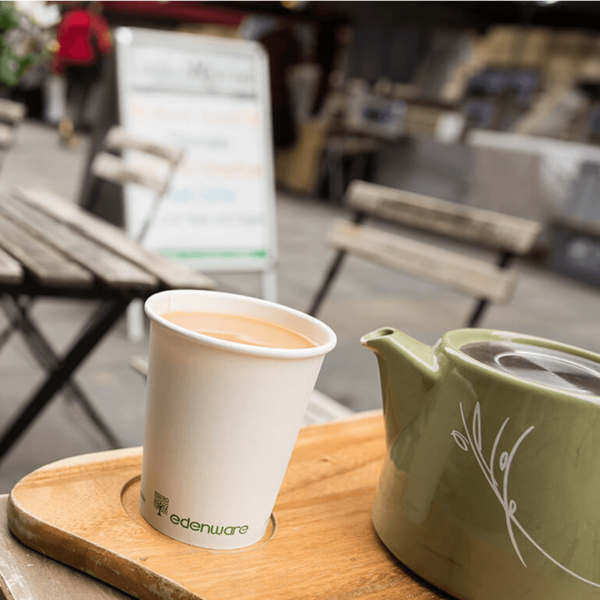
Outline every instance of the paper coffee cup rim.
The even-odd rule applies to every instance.
[[[190,339],[205,345],[231,352],[264,358],[295,359],[317,357],[328,353],[335,347],[337,340],[335,332],[327,325],[318,319],[296,309],[274,302],[241,294],[208,290],[181,289],[179,290],[167,290],[153,294],[144,302],[144,311],[150,320],[185,338]],[[263,347],[229,341],[195,332],[175,324],[165,319],[156,309],[154,305],[169,297],[186,295],[201,295],[214,298],[220,297],[224,300],[243,303],[257,307],[270,308],[309,323],[324,335],[326,340],[323,344],[311,337],[309,338],[318,344],[314,347],[297,349]],[[169,306],[163,313],[182,309]],[[207,312],[231,312],[231,309],[220,311],[208,308]],[[250,316],[272,320],[274,319],[260,315],[247,314]],[[295,328],[291,325],[284,324],[289,327]],[[245,314],[240,311],[236,314]]]

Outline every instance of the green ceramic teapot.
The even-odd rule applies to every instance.
[[[600,355],[545,339],[501,331],[465,329],[448,332],[431,348],[390,327],[365,335],[360,342],[375,352],[379,363],[388,450],[372,512],[373,524],[382,541],[395,556],[424,579],[461,600],[600,600]]]

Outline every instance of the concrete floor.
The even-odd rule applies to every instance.
[[[379,380],[374,356],[359,344],[360,335],[382,326],[394,326],[431,345],[446,331],[462,326],[473,304],[469,298],[442,288],[350,257],[319,316],[338,333],[338,346],[326,359],[316,388],[357,411],[380,407]],[[555,339],[600,352],[599,289],[550,272],[532,263],[519,263],[520,282],[510,306],[490,308],[481,326],[517,331]],[[278,269],[279,302],[306,311],[333,254],[326,242],[326,233],[335,219],[344,216],[344,209],[321,202],[278,194],[277,209],[280,261]],[[146,383],[128,364],[132,356],[147,353],[147,339],[135,344],[126,338],[125,323],[121,321],[78,372],[76,377],[126,447],[142,444]],[[107,449],[105,441],[76,404],[58,395],[0,464],[0,493],[6,493],[24,475],[43,464],[68,456]],[[87,147],[84,139],[76,150],[59,146],[55,130],[30,121],[22,126],[17,142],[4,162],[0,179],[3,184],[42,185],[74,201],[82,179]],[[42,372],[17,336],[0,351],[0,424],[6,423],[41,380]],[[37,303],[34,312],[35,320],[59,351],[64,350],[93,307],[85,302],[50,300]],[[214,275],[220,290],[259,295],[259,281],[254,275]],[[438,188],[443,189],[443,178],[438,170],[435,181]],[[432,184],[426,173],[421,174],[425,187]],[[411,188],[419,187],[412,176]]]

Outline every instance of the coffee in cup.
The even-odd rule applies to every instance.
[[[197,333],[232,342],[272,348],[292,349],[309,348],[317,346],[315,342],[303,334],[281,324],[255,317],[237,314],[190,311],[167,312],[161,316],[166,320],[174,324]]]

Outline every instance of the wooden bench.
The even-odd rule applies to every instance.
[[[361,181],[353,181],[347,190],[346,202],[355,212],[353,221],[336,222],[329,233],[328,241],[337,253],[312,301],[309,314],[316,315],[342,265],[345,256],[350,254],[378,264],[438,283],[477,299],[477,303],[467,322],[467,326],[477,326],[488,303],[506,304],[513,294],[517,283],[517,273],[507,268],[514,256],[524,256],[530,252],[542,231],[540,223]],[[405,236],[364,225],[367,216],[462,242],[474,246],[498,251],[499,257],[497,264],[443,248],[438,245],[416,241]]]

